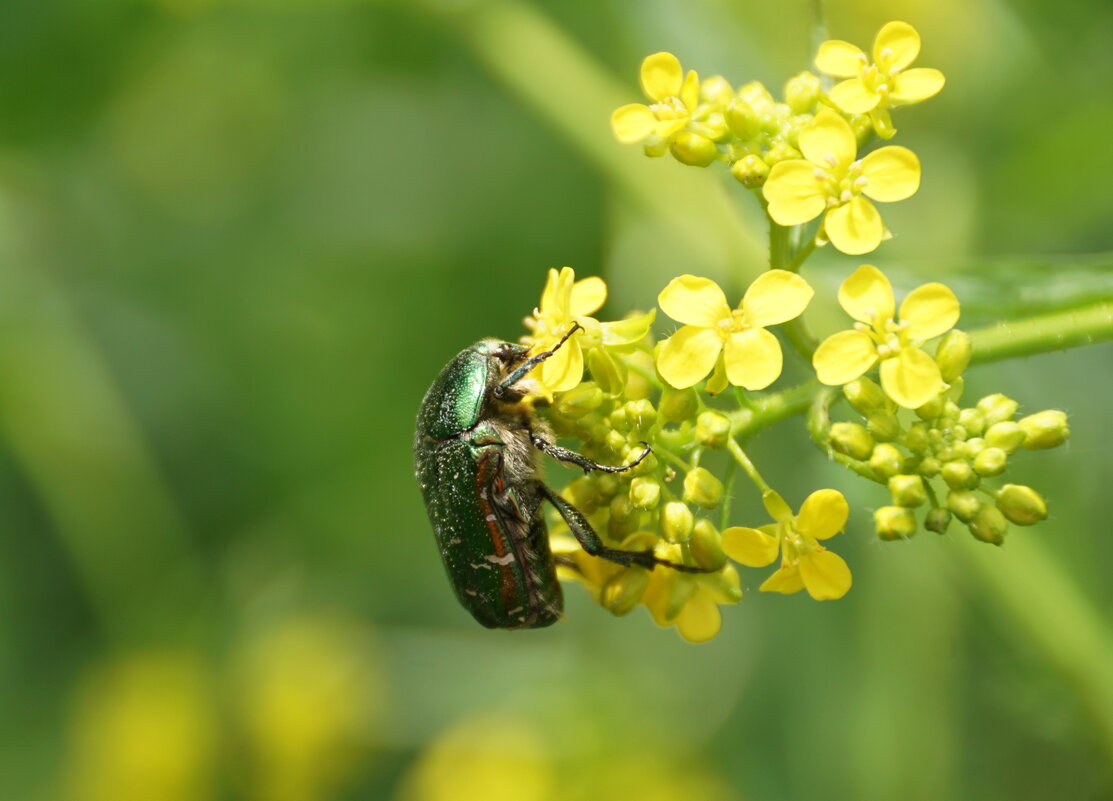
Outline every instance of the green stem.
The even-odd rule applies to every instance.
[[[972,343],[972,363],[985,363],[1095,343],[1113,339],[1113,301],[1102,301],[1078,308],[1063,310],[1017,321],[1000,323],[970,332]]]
[[[790,240],[791,228],[777,224],[767,213],[769,228],[769,264],[771,269],[782,269],[797,272],[800,265],[814,247],[814,236],[810,242],[810,247],[806,244],[797,254],[793,255]],[[810,363],[818,343],[815,338],[807,329],[801,317],[786,322],[783,329],[789,341],[798,354]]]
[[[757,487],[761,490],[763,494],[772,492],[771,488],[757,470],[753,463],[745,453],[740,444],[734,438],[728,440],[728,450],[734,459],[742,468]]]
[[[748,399],[748,406],[735,410],[722,412],[732,421],[732,435],[745,441],[761,430],[779,421],[795,415],[804,413],[811,404],[819,385],[817,381],[812,380],[782,392]]]
[[[807,421],[808,433],[814,444],[827,454],[828,458],[865,478],[878,483],[885,483],[874,472],[868,464],[833,450],[830,445],[829,435],[831,424],[829,410],[837,396],[835,388],[824,387],[815,397],[808,410]]]

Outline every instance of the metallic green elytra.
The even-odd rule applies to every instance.
[[[575,325],[553,349],[530,357],[524,346],[487,338],[460,352],[439,374],[424,396],[418,416],[414,448],[416,473],[448,576],[460,603],[483,625],[490,628],[541,628],[552,624],[562,615],[563,599],[541,507],[545,500],[554,505],[586,552],[625,565],[638,565],[651,569],[658,563],[691,573],[704,570],[661,560],[648,551],[634,552],[606,547],[581,513],[538,479],[536,450],[585,469],[621,472],[637,465],[649,452],[649,446],[631,465],[605,466],[546,440],[547,432],[516,385],[534,368],[561,347],[579,327]]]

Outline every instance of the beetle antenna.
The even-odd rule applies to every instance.
[[[521,380],[531,371],[558,351],[575,332],[584,328],[577,322],[573,321],[572,325],[552,349],[536,354],[523,362],[498,384],[493,387],[494,397],[501,397],[505,391]]]

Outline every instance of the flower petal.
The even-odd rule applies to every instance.
[[[862,68],[866,65],[866,57],[862,50],[856,46],[848,42],[840,40],[829,40],[822,43],[819,48],[815,60],[815,66],[821,72],[835,77],[846,78],[857,76]]]
[[[883,26],[876,36],[873,49],[874,62],[884,71],[893,69],[902,70],[914,60],[920,51],[920,37],[914,27],[907,23],[899,21],[892,21]]]
[[[690,111],[695,109],[699,103],[700,83],[698,73],[694,70],[690,70],[687,74],[682,86],[679,96],[682,102],[686,107]]]
[[[706,383],[705,390],[708,394],[714,396],[725,390],[729,383],[724,360],[721,356],[716,362],[713,373]]]
[[[865,332],[850,330],[834,334],[822,342],[813,354],[813,366],[821,383],[831,386],[841,386],[857,379],[874,365],[878,358],[874,342]]]
[[[900,307],[899,318],[902,323],[908,323],[907,333],[913,341],[923,341],[944,333],[954,327],[960,317],[960,309],[958,299],[950,288],[940,283],[934,282],[919,286],[907,296]]]
[[[825,217],[824,228],[828,239],[841,252],[851,255],[859,255],[875,250],[884,237],[884,228],[880,215],[869,200],[858,195],[848,202],[829,211]]]
[[[870,153],[862,159],[862,176],[867,180],[862,189],[863,194],[877,201],[888,202],[903,200],[916,192],[920,184],[921,169],[918,157],[910,150],[900,146],[886,146]]]
[[[698,643],[705,642],[714,638],[721,628],[721,614],[716,603],[708,591],[701,587],[694,593],[681,610],[675,621],[678,632],[687,642]]]
[[[673,279],[659,294],[658,302],[664,312],[673,319],[684,324],[708,328],[714,326],[721,320],[732,315],[725,295],[716,282],[706,278],[685,274]]]
[[[778,538],[757,529],[745,527],[730,527],[722,531],[722,546],[726,554],[732,559],[748,567],[763,567],[772,563],[777,557],[780,547],[780,542]]]
[[[792,594],[804,588],[804,584],[797,566],[783,563],[782,566],[760,585],[759,590],[765,592],[776,592],[786,594]]]
[[[869,89],[859,78],[852,78],[838,84],[830,90],[829,97],[832,103],[845,113],[852,114],[862,114],[867,113],[877,106],[881,99],[881,95],[877,92]]]
[[[803,503],[796,518],[795,528],[800,532],[818,539],[827,539],[843,530],[849,515],[849,506],[844,496],[835,489],[822,489],[812,493]]]
[[[619,321],[601,323],[602,344],[607,346],[626,345],[642,340],[648,332],[655,318],[656,309],[651,309],[648,313],[632,317]]]
[[[681,389],[692,386],[704,378],[714,367],[722,348],[722,341],[715,330],[689,325],[681,328],[663,344],[658,352],[657,367],[662,377],[672,386]]]
[[[797,225],[813,219],[821,214],[826,207],[826,196],[821,182],[816,176],[816,165],[804,160],[793,159],[779,162],[772,167],[762,191],[768,203],[768,211],[773,220],[783,226]]]
[[[539,310],[542,317],[549,318],[559,316],[561,304],[560,295],[560,274],[555,268],[549,268],[546,283],[541,296]],[[565,320],[566,314],[560,317]]]
[[[633,103],[625,105],[618,108],[612,113],[611,122],[613,132],[617,140],[623,144],[635,144],[643,141],[652,134],[657,123],[656,115],[645,105]]]
[[[657,102],[680,94],[683,80],[683,72],[679,61],[676,56],[668,52],[659,52],[648,56],[643,61],[640,72],[640,81],[646,96]]]
[[[756,328],[743,331],[731,333],[725,347],[724,357],[727,375],[731,383],[749,390],[759,390],[767,387],[774,382],[781,373],[783,362],[783,356],[779,342],[773,334],[763,328]]]
[[[800,316],[814,295],[814,291],[803,277],[795,273],[779,269],[771,269],[759,276],[746,291],[741,304],[746,323],[755,327],[763,327],[782,323]]]
[[[584,365],[582,349],[578,340],[578,336],[574,335],[559,349],[541,365],[541,382],[544,388],[550,392],[559,392],[571,389],[581,382],[583,375]]]
[[[571,315],[590,315],[597,311],[604,303],[607,297],[607,288],[603,279],[597,276],[590,276],[574,283],[571,289],[570,302]]]
[[[897,403],[906,408],[915,409],[933,399],[943,390],[945,385],[938,366],[934,360],[918,347],[906,347],[901,349],[899,356],[882,361],[880,372],[881,385],[885,393]]]
[[[892,318],[895,313],[895,301],[891,284],[885,275],[877,268],[871,265],[862,265],[839,286],[838,299],[843,309],[855,320],[871,325]]]
[[[811,552],[801,555],[799,563],[800,575],[809,594],[814,600],[833,600],[843,597],[850,588],[852,583],[851,573],[845,561],[838,555],[822,548],[817,548]]]
[[[895,104],[907,104],[916,103],[927,99],[938,93],[943,87],[945,83],[945,77],[940,70],[929,68],[916,68],[901,72],[893,79],[893,88],[890,93],[890,101]]]
[[[855,159],[857,148],[856,138],[847,121],[836,112],[824,108],[799,134],[800,150],[806,159],[826,169],[844,169]]]

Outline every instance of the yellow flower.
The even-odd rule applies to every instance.
[[[906,69],[920,51],[920,37],[912,25],[894,20],[885,25],[876,36],[873,47],[873,62],[855,45],[839,40],[825,41],[819,48],[815,62],[820,72],[846,79],[833,87],[828,96],[832,103],[847,114],[870,114],[876,131],[883,138],[891,138],[895,133],[888,110],[893,106],[920,102],[933,96],[943,88],[945,78],[939,70],[927,68]]]
[[[780,552],[782,565],[761,585],[760,590],[790,594],[805,588],[814,600],[840,599],[850,589],[852,581],[850,570],[843,559],[817,542],[832,537],[844,528],[849,514],[849,507],[843,495],[834,489],[822,489],[811,494],[804,502],[796,516],[774,492],[775,503],[768,504],[778,522],[760,528],[732,527],[723,531],[723,549],[733,560],[750,567],[763,567],[772,563]]]
[[[880,216],[870,199],[882,202],[902,201],[917,191],[920,179],[920,164],[913,151],[897,146],[885,146],[856,161],[857,149],[855,136],[846,120],[833,111],[823,109],[799,135],[799,145],[804,158],[781,161],[773,166],[763,189],[770,217],[780,225],[789,226],[805,223],[825,213],[824,234],[841,252],[857,255],[874,250],[887,235]]]
[[[648,106],[641,104],[627,104],[615,110],[612,115],[612,128],[618,141],[624,144],[644,144],[648,155],[662,156],[680,132],[687,127],[699,103],[701,89],[698,75],[694,70],[685,74],[677,57],[669,52],[659,52],[644,58],[640,74],[642,88],[647,97],[654,102]]]
[[[935,397],[946,387],[937,363],[919,347],[922,342],[942,334],[952,328],[959,318],[959,303],[953,292],[942,283],[927,283],[913,290],[900,305],[899,318],[895,318],[895,299],[889,281],[875,266],[863,265],[841,285],[839,292],[839,304],[857,322],[852,330],[836,333],[820,344],[813,357],[813,363],[820,381],[829,385],[843,385],[855,380],[880,361],[880,376],[882,388],[889,397],[905,408],[917,408]]]
[[[782,352],[776,337],[764,328],[796,318],[804,311],[814,293],[805,280],[795,273],[773,269],[758,277],[749,287],[737,309],[731,309],[721,288],[709,279],[688,275],[675,278],[659,295],[658,302],[667,315],[685,325],[659,348],[656,364],[661,375],[670,385],[680,389],[692,386],[715,370],[707,390],[713,393],[721,391],[728,382],[752,390],[763,389],[774,382],[782,370]]]
[[[559,271],[550,269],[539,307],[523,321],[531,331],[530,335],[522,337],[522,342],[530,346],[531,355],[553,349],[576,322],[582,327],[531,375],[533,392],[551,397],[552,393],[569,390],[579,384],[583,377],[585,348],[631,344],[643,338],[655,318],[655,311],[616,322],[602,323],[590,316],[602,306],[608,296],[605,281],[595,275],[576,282],[573,268],[564,267]]]

